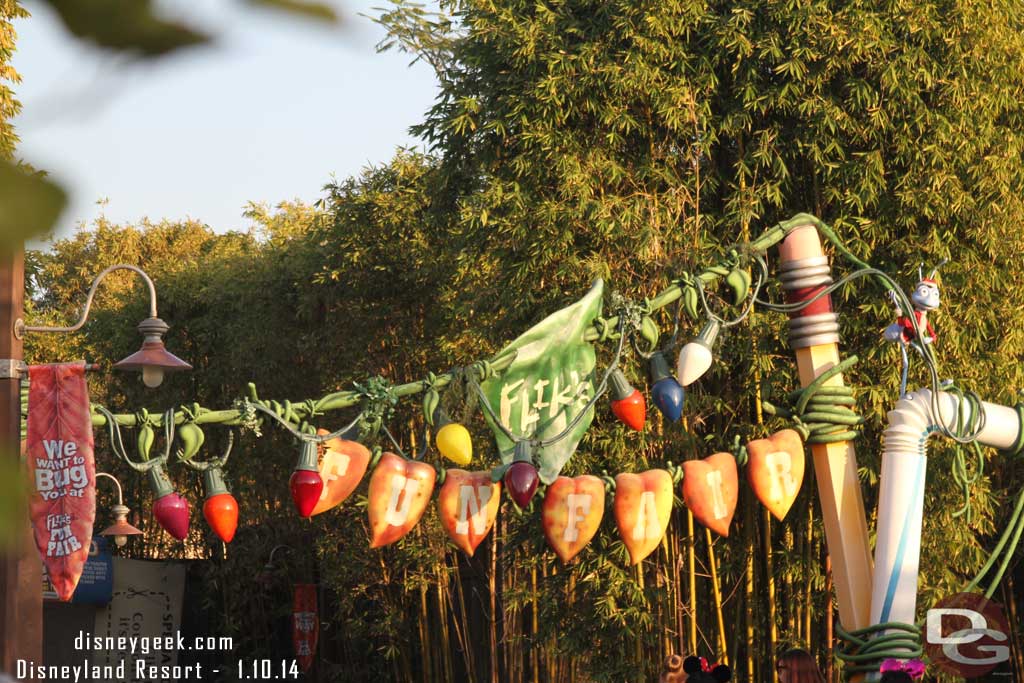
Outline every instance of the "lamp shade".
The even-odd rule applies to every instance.
[[[126,544],[128,536],[141,535],[144,533],[127,522],[127,516],[129,512],[129,508],[121,504],[111,507],[116,519],[115,523],[100,533],[103,536],[111,536],[115,538],[115,543],[119,548]]]
[[[142,531],[130,524],[125,520],[119,520],[99,534],[103,536],[112,536],[117,537],[122,536],[143,535]]]

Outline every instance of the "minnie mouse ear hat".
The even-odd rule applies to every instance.
[[[683,670],[688,673],[694,673],[702,671],[702,667],[701,658],[691,655],[686,658],[683,663]]]
[[[710,672],[715,681],[721,683],[725,683],[731,680],[732,674],[730,667],[726,665],[717,665]]]

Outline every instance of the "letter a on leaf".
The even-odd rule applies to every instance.
[[[473,556],[476,548],[492,528],[500,505],[500,482],[491,482],[490,471],[470,472],[459,469],[447,470],[445,481],[439,493],[438,510],[442,523],[453,542],[469,556]]]
[[[747,448],[749,459],[747,467],[747,478],[752,489],[762,503],[777,519],[782,520],[786,515],[800,491],[805,469],[805,459],[802,440],[796,431],[787,429],[778,432],[766,439],[755,440],[748,443]]]
[[[682,494],[684,502],[699,523],[724,537],[728,536],[730,524],[734,514],[738,497],[738,480],[735,459],[731,453],[719,452],[701,460],[691,460],[683,463],[684,477],[682,484]]]
[[[430,465],[420,462],[409,461],[392,453],[384,453],[371,477],[368,494],[368,513],[371,530],[371,548],[377,548],[396,542],[417,524],[427,507],[435,482],[435,471]]]
[[[563,563],[567,563],[587,545],[597,532],[604,513],[604,482],[593,475],[583,475],[575,478],[559,477],[548,487],[542,509],[542,525],[546,539]]]
[[[583,337],[601,309],[603,282],[598,279],[583,299],[552,314],[527,331],[499,353],[498,358],[515,353],[515,359],[505,371],[481,384],[481,389],[503,424],[516,436],[549,439],[560,434],[585,408],[595,393],[594,376],[596,357],[593,346]],[[534,450],[533,455],[539,465],[539,477],[546,484],[551,484],[574,452],[593,419],[592,407],[565,437],[556,442]],[[512,463],[515,444],[507,437],[485,411],[485,416],[493,430],[503,463]]]
[[[631,556],[631,564],[636,565],[656,549],[665,533],[670,519],[673,500],[673,482],[670,473],[659,468],[638,474],[623,473],[616,476],[614,508],[618,530]]]

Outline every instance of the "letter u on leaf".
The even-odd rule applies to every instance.
[[[368,494],[368,514],[371,530],[371,548],[378,548],[392,543],[400,539],[417,524],[426,509],[434,486],[436,474],[432,466],[421,462],[409,461],[393,453],[384,453],[371,477]]]

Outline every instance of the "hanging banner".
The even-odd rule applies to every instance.
[[[517,437],[550,438],[560,434],[584,409],[595,393],[594,374],[596,358],[594,347],[584,339],[585,332],[600,313],[603,293],[603,281],[597,280],[589,292],[580,301],[549,316],[520,336],[502,351],[499,356],[516,352],[515,360],[503,373],[482,383],[481,388],[502,424]],[[594,417],[592,408],[579,421],[566,437],[555,443],[534,449],[533,454],[537,463],[541,481],[551,485],[573,453]],[[494,432],[502,462],[512,463],[514,444],[485,411],[485,417]]]
[[[319,629],[317,594],[317,586],[313,584],[295,584],[294,589],[293,632],[293,643],[296,656],[300,669],[304,672],[308,671],[314,661],[318,641]]]
[[[91,548],[80,579],[71,600],[72,604],[85,604],[106,605],[112,599],[113,591],[113,559],[107,548],[107,540],[101,536],[95,536],[92,540]],[[58,596],[49,578],[45,567],[42,568],[43,600],[57,600]]]
[[[74,593],[90,551],[95,515],[95,484],[94,445],[84,363],[31,366],[26,445],[26,459],[32,487],[30,511],[37,546],[57,596],[61,601],[69,601]]]

